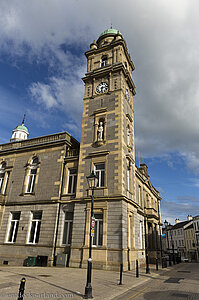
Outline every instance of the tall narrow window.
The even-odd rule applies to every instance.
[[[77,169],[69,169],[68,182],[68,188],[67,193],[70,194],[74,194],[76,191],[77,175]]]
[[[40,230],[41,224],[42,215],[42,211],[34,211],[36,212],[32,212],[31,219],[31,225],[30,229],[29,238],[28,242],[34,244],[38,243],[39,241]]]
[[[3,185],[5,175],[6,163],[5,162],[1,164],[0,167],[0,193],[1,193]]]
[[[101,67],[103,67],[107,65],[108,64],[108,60],[107,56],[103,56],[101,60]]]
[[[128,234],[128,247],[131,248],[131,216],[129,216],[129,220],[128,229],[129,227]]]
[[[71,212],[65,212],[64,228],[63,233],[62,244],[66,245],[70,245],[71,244],[72,234],[72,227],[73,217],[73,213]]]
[[[127,167],[127,190],[131,189],[130,188],[130,169],[131,168]]]
[[[28,193],[33,193],[34,191],[36,177],[37,173],[38,163],[38,158],[36,157],[32,160],[29,173],[28,178],[27,190],[25,191]]]
[[[102,246],[103,242],[103,214],[97,213],[95,215],[94,213],[95,221],[95,230],[93,240],[93,245],[96,246]]]
[[[138,185],[138,204],[141,205],[141,187],[142,186]]]
[[[11,220],[9,226],[9,232],[7,241],[11,243],[15,243],[16,241],[18,229],[20,217],[20,212],[15,212],[11,213]]]
[[[105,164],[103,163],[99,164],[96,164],[94,170],[96,175],[98,179],[97,187],[104,187],[105,183]]]
[[[140,221],[140,229],[139,227],[140,234],[139,232],[140,238],[140,245],[139,245],[141,250],[142,248],[143,250],[143,223],[144,222]]]
[[[7,172],[6,174],[4,187],[3,188],[2,194],[5,195],[7,191],[8,182],[10,174],[10,172]]]

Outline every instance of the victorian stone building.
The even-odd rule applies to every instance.
[[[46,262],[50,265],[63,254],[62,258],[67,257],[66,264],[72,267],[86,267],[88,258],[90,223],[91,207],[91,193],[87,185],[86,177],[94,171],[98,178],[98,182],[95,192],[94,210],[95,224],[95,233],[92,239],[93,247],[93,267],[98,268],[117,270],[122,262],[125,270],[133,268],[136,258],[144,264],[146,247],[152,262],[160,253],[159,235],[160,231],[160,200],[159,193],[151,184],[146,164],[141,164],[138,168],[135,163],[134,125],[133,97],[135,93],[135,87],[132,78],[134,66],[127,49],[126,43],[120,32],[114,29],[108,29],[101,34],[97,41],[92,43],[89,50],[85,53],[87,58],[87,72],[83,79],[85,87],[81,139],[80,143],[66,132],[36,138],[28,139],[28,131],[23,123],[14,130],[10,143],[0,145],[0,209],[1,223],[0,246],[0,263],[17,264],[26,264],[29,257],[46,258]]]

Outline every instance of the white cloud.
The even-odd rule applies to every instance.
[[[178,197],[174,202],[163,200],[161,202],[161,215],[162,221],[163,223],[165,219],[172,224],[174,224],[175,220],[175,219],[179,218],[181,222],[187,220],[187,216],[190,215],[195,216],[199,210],[199,199],[195,197],[189,196],[184,196],[182,197]]]
[[[36,82],[32,84],[30,90],[35,100],[49,109],[63,109],[77,125],[81,118],[83,91],[83,85],[80,79],[86,60],[73,53],[75,48],[88,50],[90,42],[97,38],[101,32],[112,24],[123,33],[136,68],[133,75],[136,86],[137,95],[135,101],[136,148],[145,157],[159,156],[167,153],[178,152],[185,160],[189,168],[199,172],[199,150],[198,139],[199,125],[197,121],[199,113],[199,84],[199,45],[197,39],[199,32],[199,22],[198,15],[199,3],[195,0],[133,0],[124,0],[122,4],[123,12],[121,10],[121,3],[112,0],[108,1],[74,0],[50,0],[46,1],[36,0],[14,0],[10,1],[2,0],[0,4],[0,41],[1,51],[5,51],[11,55],[12,59],[26,55],[28,61],[49,62],[49,68],[57,69],[57,75],[50,74],[47,82]],[[61,49],[62,44],[66,45],[69,50],[65,52]]]
[[[33,98],[35,98],[36,102],[39,104],[43,103],[48,108],[56,107],[58,105],[57,100],[52,94],[53,92],[50,86],[46,84],[44,84],[37,82],[38,83],[34,83],[30,86],[30,90],[32,94]]]

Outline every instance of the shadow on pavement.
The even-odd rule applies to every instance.
[[[70,293],[80,297],[83,298],[84,296],[84,295],[78,292],[73,291],[69,289],[63,287],[49,282],[42,279],[38,278],[37,277],[22,273],[16,273],[18,272],[9,271],[7,268],[6,271],[7,272],[17,275],[22,276],[26,278],[29,278],[34,279],[47,284],[54,287],[62,289],[64,291],[70,292]]]
[[[167,291],[162,291],[152,292],[148,292],[143,295],[145,300],[165,300],[171,299],[172,300],[197,300],[199,299],[199,295],[198,293],[180,292],[177,290],[169,290]]]

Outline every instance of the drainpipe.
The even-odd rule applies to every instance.
[[[61,180],[61,187],[59,201],[58,205],[59,205],[58,209],[58,213],[56,227],[55,241],[54,245],[53,258],[53,266],[56,266],[56,253],[57,243],[58,233],[59,223],[61,207],[61,201],[63,189],[63,184],[65,172],[65,165],[66,163],[64,158],[64,161],[62,166],[61,177],[62,175]],[[65,146],[65,156],[66,158],[68,147]]]

